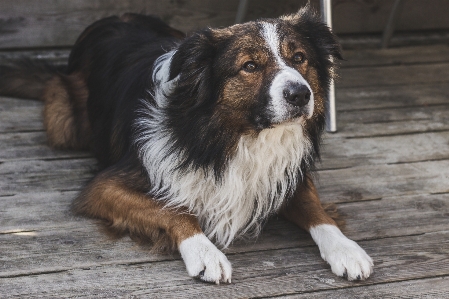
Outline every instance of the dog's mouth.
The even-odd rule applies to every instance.
[[[309,112],[304,110],[306,109],[302,109],[297,112],[292,114],[294,115],[290,118],[292,119],[295,119],[303,117],[306,118],[308,113]]]
[[[306,106],[302,108],[297,110],[298,111],[293,111],[282,121],[279,123],[288,123],[292,122],[303,123],[306,119],[310,118],[309,116],[309,112]]]
[[[281,121],[275,122],[272,123],[271,127],[275,127],[281,125],[287,124],[291,124],[304,125],[304,124],[308,118],[307,116],[307,112],[301,111],[299,111],[295,113]]]

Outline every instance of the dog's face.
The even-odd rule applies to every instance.
[[[332,75],[333,59],[340,58],[339,46],[329,29],[321,23],[318,16],[306,8],[294,15],[276,19],[269,19],[237,25],[222,29],[209,29],[196,33],[182,43],[172,57],[170,67],[170,79],[176,81],[174,90],[168,97],[170,115],[176,115],[169,124],[182,142],[183,136],[197,134],[196,144],[184,145],[188,150],[197,149],[196,153],[192,152],[191,156],[197,166],[224,162],[239,138],[243,134],[256,134],[262,130],[287,122],[296,122],[303,127],[310,140],[318,139],[324,124],[324,95]]]
[[[222,90],[219,95],[217,106],[217,111],[228,109],[232,111],[234,122],[237,116],[248,128],[261,129],[285,122],[311,118],[314,111],[314,103],[315,95],[320,93],[317,74],[307,57],[313,58],[307,45],[301,42],[301,36],[286,22],[261,22],[234,26],[226,31],[230,36],[220,52],[222,59],[227,62],[227,68],[224,72]]]

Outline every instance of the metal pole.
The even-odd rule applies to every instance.
[[[326,115],[326,130],[329,132],[337,132],[336,115],[336,108],[335,89],[334,82],[332,79],[329,86],[329,91],[327,96]],[[331,0],[321,0],[321,6],[322,20],[332,29],[332,11]]]
[[[384,30],[382,39],[381,46],[382,49],[386,49],[388,46],[390,40],[394,31],[396,21],[399,11],[400,5],[402,1],[403,0],[395,0],[391,11],[389,17],[387,24]]]
[[[235,21],[235,24],[238,24],[243,22],[245,17],[248,5],[248,0],[240,0]]]

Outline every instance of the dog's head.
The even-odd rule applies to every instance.
[[[224,29],[207,29],[195,33],[180,44],[167,61],[170,67],[160,67],[159,81],[171,87],[165,89],[164,98],[170,128],[177,137],[174,146],[187,149],[186,164],[205,166],[213,165],[216,170],[225,162],[239,138],[243,134],[258,134],[261,130],[268,129],[283,123],[295,122],[304,128],[304,132],[314,144],[314,149],[318,149],[319,137],[324,125],[325,96],[334,68],[333,60],[341,58],[339,44],[327,26],[321,22],[318,15],[307,7],[302,9],[296,14],[275,19],[263,19],[258,21],[235,25]]]

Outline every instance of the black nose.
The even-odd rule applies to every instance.
[[[285,97],[286,101],[292,105],[300,107],[304,106],[309,102],[311,95],[311,93],[308,87],[304,85],[300,84],[289,84],[283,91],[284,99]]]

